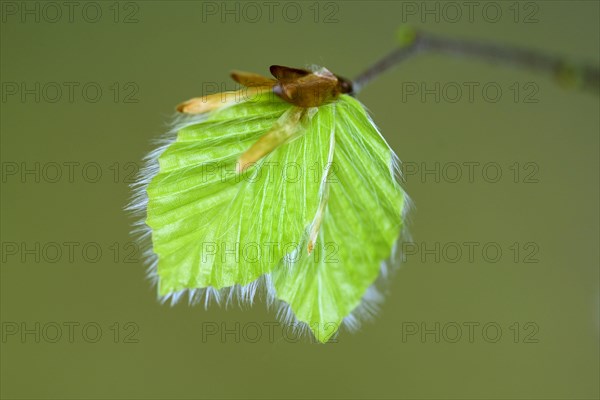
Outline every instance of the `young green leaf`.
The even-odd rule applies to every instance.
[[[207,105],[198,97],[179,106],[201,114],[185,121],[176,131],[176,138],[149,156],[150,166],[138,184],[138,198],[131,208],[143,212],[152,243],[150,254],[151,272],[157,279],[159,296],[176,300],[185,292],[193,299],[204,298],[236,295],[240,301],[252,301],[258,283],[265,283],[270,303],[277,303],[285,319],[309,327],[319,341],[327,342],[343,322],[355,322],[357,309],[369,309],[374,283],[400,235],[407,198],[396,180],[397,164],[395,156],[372,122],[361,104],[349,95],[334,92],[340,89],[332,84],[333,98],[313,107],[297,106],[274,96],[252,90],[253,96],[242,101],[227,101],[222,107],[214,94]],[[308,92],[299,92],[299,103],[315,103]],[[318,97],[327,98],[328,92],[321,90]]]

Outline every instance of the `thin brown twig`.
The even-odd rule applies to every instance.
[[[596,66],[575,64],[567,62],[564,57],[550,55],[534,50],[517,47],[450,38],[441,37],[421,32],[415,32],[413,40],[407,45],[397,48],[363,72],[353,82],[353,93],[357,93],[368,83],[386,71],[415,55],[426,52],[434,52],[456,56],[476,58],[494,63],[500,63],[517,67],[527,68],[536,71],[550,74],[561,84],[589,89],[597,93],[600,86],[600,69]]]

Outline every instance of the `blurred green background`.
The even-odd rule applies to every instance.
[[[293,338],[277,325],[271,339],[268,327],[278,319],[261,300],[247,310],[160,305],[129,234],[131,220],[122,209],[129,197],[128,181],[181,100],[207,93],[214,84],[233,89],[227,73],[234,68],[267,74],[269,64],[297,66],[320,64],[343,76],[353,77],[394,47],[395,29],[404,22],[444,35],[516,44],[599,64],[599,2],[593,1],[480,2],[470,17],[463,2],[460,17],[443,3],[377,1],[238,3],[180,1],[78,2],[71,11],[61,2],[2,2],[1,34],[1,257],[1,398],[267,398],[280,399],[303,398],[599,398],[599,98],[593,94],[564,90],[545,76],[469,60],[430,55],[413,58],[369,85],[359,97],[407,168],[406,187],[415,204],[406,261],[391,280],[379,317],[354,334],[342,332],[335,343],[320,345]],[[440,102],[432,95],[407,95],[408,86],[434,89],[439,84]],[[476,82],[473,101],[450,90],[467,82]],[[496,103],[480,89],[491,85],[503,91]],[[477,242],[472,258],[468,257],[465,243]],[[493,250],[499,248],[503,253],[496,263]],[[456,165],[462,166],[460,179],[455,179]],[[475,165],[472,180],[465,165]],[[420,173],[438,167],[439,175]],[[457,246],[465,250],[457,257],[453,251]]]

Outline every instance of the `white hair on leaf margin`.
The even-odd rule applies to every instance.
[[[276,318],[284,325],[291,328],[294,335],[299,338],[315,338],[308,323],[298,320],[288,303],[277,298],[270,274],[266,274],[246,285],[236,285],[219,289],[211,287],[180,290],[158,298],[162,304],[169,302],[172,306],[187,296],[189,305],[203,304],[206,309],[213,303],[227,307],[235,303],[240,307],[253,304],[256,297],[264,298],[268,309],[275,312]],[[159,279],[157,271],[158,257],[153,251],[151,235],[153,230],[145,224],[148,203],[147,186],[159,172],[159,158],[168,147],[176,140],[177,132],[184,128],[198,123],[206,119],[206,114],[188,116],[177,114],[173,119],[170,129],[158,139],[153,141],[157,147],[145,156],[136,181],[130,185],[132,192],[131,200],[124,209],[129,212],[136,218],[131,232],[142,249],[142,258],[147,267],[146,277],[151,281],[153,288],[157,287]],[[345,317],[330,341],[335,341],[341,331],[356,332],[366,322],[371,322],[378,313],[386,291],[391,273],[397,269],[401,262],[401,252],[398,244],[411,240],[407,228],[409,211],[414,208],[412,202],[403,189],[402,226],[401,233],[393,246],[391,256],[382,262],[378,276],[365,292],[358,306]],[[369,122],[388,146],[391,155],[390,170],[392,177],[400,186],[403,181],[400,161],[374,123],[365,107]]]

